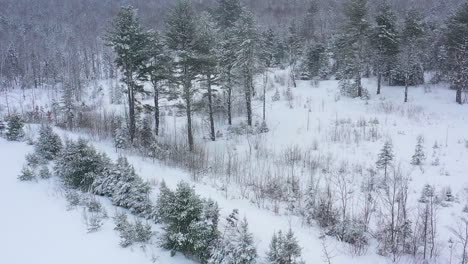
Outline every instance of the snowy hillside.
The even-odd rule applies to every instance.
[[[197,142],[205,141],[207,148],[219,154],[223,151],[234,151],[239,159],[248,159],[250,150],[255,153],[251,158],[256,161],[247,168],[257,172],[247,177],[256,177],[252,182],[262,181],[268,177],[298,177],[300,190],[305,193],[314,176],[317,182],[329,180],[334,189],[346,185],[347,190],[345,194],[349,209],[353,214],[361,209],[363,196],[362,186],[367,176],[356,167],[369,168],[374,166],[385,140],[392,139],[396,161],[410,180],[408,188],[408,212],[417,216],[420,204],[418,200],[425,184],[434,186],[437,194],[443,197],[443,191],[450,187],[455,202],[446,202],[437,209],[438,228],[437,232],[439,260],[447,260],[450,252],[447,241],[455,236],[449,227],[455,227],[467,200],[465,172],[468,158],[466,139],[468,108],[450,103],[451,92],[442,86],[431,86],[430,93],[425,93],[424,87],[411,88],[410,103],[402,104],[403,87],[384,87],[382,95],[373,97],[369,100],[351,99],[339,96],[337,81],[323,81],[316,88],[308,81],[298,81],[298,88],[291,88],[292,96],[291,103],[282,94],[279,101],[272,100],[277,90],[284,94],[288,88],[276,82],[271,86],[267,96],[269,132],[265,134],[225,137],[216,142],[209,143],[197,135]],[[141,252],[137,248],[131,252],[117,248],[118,239],[109,222],[105,224],[103,230],[94,234],[87,234],[79,211],[66,211],[65,201],[53,181],[26,184],[17,181],[16,177],[20,172],[24,156],[32,149],[23,143],[12,143],[2,140],[2,161],[7,169],[3,174],[4,202],[13,200],[19,202],[13,206],[9,203],[4,205],[7,215],[11,215],[2,226],[10,226],[6,241],[26,241],[29,233],[40,239],[43,235],[51,242],[41,243],[49,249],[49,243],[57,243],[66,250],[71,250],[71,245],[84,243],[91,253],[78,256],[75,260],[81,262],[98,263],[91,257],[93,250],[112,253],[116,260],[126,263],[126,259],[150,261],[152,254],[171,263],[177,260],[169,258],[169,252]],[[375,254],[375,243],[371,237],[370,248],[361,256],[355,256],[345,243],[338,243],[334,237],[323,238],[321,229],[315,224],[309,227],[297,211],[290,211],[287,207],[291,204],[298,207],[294,202],[286,201],[276,209],[277,201],[270,198],[258,198],[254,189],[247,189],[234,183],[225,186],[226,176],[210,173],[193,183],[196,191],[204,197],[212,198],[219,204],[222,218],[228,216],[233,209],[239,209],[241,216],[247,217],[260,257],[268,250],[271,236],[275,231],[291,228],[297,236],[306,263],[320,263],[324,259],[323,247],[324,243],[333,256],[333,263],[347,263],[351,257],[362,263],[385,263],[386,259]],[[160,162],[123,151],[138,174],[150,182],[157,184],[164,180],[170,188],[175,188],[178,182],[194,180],[186,171],[169,167]],[[121,151],[116,152],[111,141],[96,140],[91,135],[57,130],[60,136],[71,138],[86,137],[100,151],[115,159],[122,155]],[[410,164],[418,135],[424,136],[424,151],[427,157],[423,165],[415,166]],[[344,183],[339,183],[340,177],[327,179],[326,165],[332,171],[344,166],[348,174],[343,177]],[[290,165],[281,160],[287,151],[297,151],[297,165]],[[304,155],[310,155],[319,163],[314,174],[306,163],[311,161]],[[372,90],[375,85],[373,80],[364,80],[365,87]],[[256,120],[261,113],[260,101],[256,101]],[[45,260],[51,260],[43,250],[35,249]],[[272,76],[281,79],[285,71],[275,71]],[[27,97],[23,102],[24,112],[31,106]],[[49,104],[46,98],[35,103],[45,107]],[[65,238],[75,241],[70,245],[59,242]],[[30,215],[36,215],[33,227],[29,223]],[[336,193],[335,201],[339,207],[341,194]],[[24,238],[18,239],[16,230],[21,230]],[[11,244],[15,250],[21,250],[21,244]],[[24,211],[24,207],[34,208],[38,212]],[[101,97],[93,100],[104,101],[106,92]],[[13,260],[16,254],[14,250],[9,252]],[[48,97],[36,93],[37,98]],[[157,196],[156,190],[152,195],[155,201]],[[440,148],[432,149],[436,142]],[[365,127],[358,122],[369,123]],[[10,98],[21,97],[12,94]],[[432,164],[438,158],[438,165]],[[174,118],[167,117],[169,123]],[[44,234],[32,230],[41,230]]]
[[[330,264],[363,263],[468,264],[468,2],[464,0],[376,0],[255,0],[99,1],[63,0],[0,0],[0,205],[4,216],[0,218],[0,263],[75,263]]]

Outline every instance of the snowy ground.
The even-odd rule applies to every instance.
[[[369,166],[374,166],[379,151],[387,138],[392,138],[396,160],[411,178],[410,189],[411,211],[415,211],[422,187],[426,184],[436,185],[437,191],[449,186],[459,202],[441,208],[438,214],[438,238],[441,242],[439,263],[446,263],[449,253],[447,240],[453,236],[447,227],[454,226],[467,200],[465,189],[467,182],[466,173],[468,169],[468,149],[465,145],[468,138],[468,107],[453,103],[454,93],[443,86],[433,86],[428,94],[423,87],[410,87],[409,103],[403,104],[403,87],[383,87],[382,95],[374,96],[376,83],[372,80],[364,80],[364,85],[372,93],[369,101],[338,96],[338,83],[334,81],[323,81],[318,88],[305,81],[300,81],[297,88],[292,88],[293,98],[292,109],[282,94],[280,102],[272,102],[271,97],[276,89],[282,93],[287,88],[276,81],[268,93],[267,120],[270,132],[261,139],[265,148],[272,153],[278,153],[288,147],[295,145],[302,149],[306,149],[317,143],[319,153],[332,156],[334,160]],[[93,234],[86,234],[79,212],[66,211],[65,201],[57,196],[54,186],[49,183],[21,183],[16,180],[24,160],[24,155],[31,149],[23,143],[9,143],[0,139],[0,167],[2,171],[0,186],[0,203],[6,217],[0,218],[0,226],[5,229],[1,247],[7,249],[4,260],[19,260],[13,263],[60,263],[74,261],[78,263],[95,263],[110,262],[110,256],[114,263],[147,263],[150,257],[140,250],[131,251],[119,248],[118,239],[110,224],[105,225],[103,231]],[[352,261],[365,264],[388,263],[388,259],[377,255],[372,245],[364,256],[354,257],[350,255],[346,245],[328,237],[323,243],[319,228],[304,226],[302,219],[282,213],[276,214],[268,210],[259,208],[246,199],[239,199],[240,195],[234,194],[227,196],[210,181],[193,183],[198,194],[215,199],[220,204],[222,216],[226,216],[237,207],[241,215],[245,215],[253,232],[259,253],[263,257],[274,231],[292,228],[303,248],[303,259],[308,263],[323,263],[322,243],[326,244],[334,257],[331,263],[346,264]],[[153,182],[164,180],[173,188],[180,180],[191,181],[190,175],[183,170],[167,167],[147,159],[130,155],[129,159],[140,176]],[[378,119],[376,140],[356,140],[352,134],[341,140],[332,140],[336,121],[349,120],[354,123],[360,120]],[[224,138],[215,143],[206,143],[211,149],[223,149],[233,147],[242,155],[250,143],[247,138],[241,136],[230,140]],[[420,168],[409,165],[418,134],[424,136],[427,159],[426,164]],[[110,142],[102,141],[91,141],[98,149],[115,159],[118,155]],[[16,97],[18,108],[31,108],[31,100],[14,93],[10,98],[10,105]],[[440,146],[439,152],[440,166],[431,166],[433,151],[432,147],[436,141]],[[37,95],[37,101],[49,106],[52,95],[48,94]],[[169,258],[167,252],[159,252],[163,263],[172,263],[184,260]],[[255,101],[256,120],[261,119],[261,102]],[[74,138],[82,135],[59,131],[61,135]],[[204,142],[203,136],[196,134],[198,143]],[[102,100],[104,105],[108,104],[105,91]],[[275,75],[284,77],[287,73],[279,71]],[[179,117],[178,124],[183,124],[183,117]],[[76,248],[80,248],[80,254],[75,254]],[[116,109],[122,109],[121,106],[112,105]],[[239,117],[237,123],[244,117]],[[306,175],[303,184],[307,182]]]
[[[106,263],[126,264],[131,263],[152,263],[152,257],[156,258],[158,263],[192,263],[181,256],[171,258],[169,252],[161,250],[156,247],[144,251],[138,247],[130,249],[122,249],[119,245],[119,239],[117,234],[113,229],[112,219],[107,219],[101,230],[95,233],[87,233],[80,210],[67,210],[66,202],[61,192],[53,181],[27,182],[21,182],[17,180],[24,162],[24,156],[32,151],[32,147],[22,143],[12,143],[0,138],[0,166],[1,170],[0,181],[0,206],[2,213],[0,220],[0,246],[1,250],[0,263],[28,264],[32,263],[43,264],[56,264],[63,263],[78,264],[87,263],[91,264]],[[112,217],[113,211],[108,210]]]

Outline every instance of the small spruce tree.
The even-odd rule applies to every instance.
[[[62,143],[60,138],[57,134],[53,132],[52,127],[48,125],[42,125],[39,131],[39,137],[35,145],[36,154],[43,158],[47,160],[51,160],[55,159],[60,152],[62,148]]]
[[[422,165],[424,162],[426,158],[426,156],[424,150],[424,139],[422,136],[418,136],[417,141],[417,143],[415,149],[415,153],[412,157],[412,159],[411,164],[417,166]]]
[[[384,171],[384,176],[386,180],[387,176],[388,169],[392,162],[394,157],[393,152],[393,146],[391,140],[387,140],[384,144],[384,145],[378,157],[378,159],[376,163],[378,169],[383,169]]]
[[[18,141],[22,139],[25,135],[23,128],[24,126],[24,122],[22,118],[17,114],[12,114],[12,115],[8,117],[7,130],[6,134],[7,140],[12,141]]]

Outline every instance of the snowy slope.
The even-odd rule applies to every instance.
[[[433,86],[430,93],[426,93],[424,87],[410,87],[410,103],[403,104],[403,87],[383,87],[382,95],[374,96],[375,81],[366,79],[363,84],[372,93],[369,101],[339,96],[337,81],[322,81],[318,88],[305,81],[298,81],[298,88],[292,88],[293,98],[292,108],[282,95],[280,101],[274,103],[271,98],[277,88],[283,94],[287,86],[276,81],[267,93],[267,121],[270,131],[259,139],[264,149],[274,157],[287,148],[295,145],[304,150],[318,144],[318,149],[315,153],[332,157],[336,165],[343,161],[368,167],[374,166],[379,152],[387,138],[392,138],[396,160],[412,179],[410,183],[410,212],[416,213],[421,189],[426,184],[434,185],[439,193],[442,188],[450,187],[459,201],[441,209],[438,213],[438,239],[440,243],[439,261],[443,262],[449,259],[448,239],[454,236],[447,227],[454,227],[467,200],[465,188],[468,182],[466,178],[468,151],[464,141],[468,139],[468,107],[455,104],[453,92],[443,85]],[[1,203],[14,200],[14,207],[9,203],[1,206],[10,211],[4,215],[14,216],[12,220],[1,219],[0,226],[14,226],[6,241],[19,241],[13,248],[10,259],[24,248],[37,249],[31,245],[25,245],[33,236],[39,239],[52,236],[48,234],[42,222],[55,223],[60,228],[66,225],[53,241],[62,247],[67,246],[60,241],[68,238],[85,252],[94,250],[111,253],[120,263],[128,263],[124,257],[132,258],[134,263],[146,263],[150,258],[118,248],[118,239],[108,223],[102,231],[92,235],[85,234],[79,213],[65,211],[65,202],[55,197],[53,185],[20,183],[15,180],[23,162],[23,158],[29,148],[23,144],[0,141],[0,167],[7,168],[2,179]],[[324,259],[322,249],[321,231],[316,227],[305,226],[300,218],[282,212],[276,214],[269,210],[255,206],[250,199],[243,199],[234,186],[230,190],[229,196],[219,190],[218,182],[208,178],[194,184],[196,191],[203,196],[212,198],[220,204],[222,217],[226,216],[234,209],[240,209],[240,214],[246,216],[254,236],[260,256],[264,256],[273,232],[291,227],[303,248],[303,257],[306,263],[322,263]],[[190,174],[180,169],[167,167],[151,160],[128,154],[129,160],[135,167],[138,174],[151,182],[165,180],[169,187],[175,187],[180,180],[191,181]],[[367,121],[377,119],[378,137],[372,140],[339,140],[331,140],[337,120],[354,123],[361,119]],[[352,261],[359,263],[388,263],[388,259],[377,255],[373,243],[363,256],[351,256],[346,244],[338,242],[333,238],[327,238],[325,243],[334,257],[332,263],[346,264]],[[214,143],[203,140],[205,130],[201,129],[196,135],[198,144],[206,144],[210,149],[223,151],[231,147],[241,158],[247,151],[252,139],[245,136],[225,137]],[[426,164],[420,168],[410,164],[418,135],[424,135],[427,159]],[[116,159],[118,154],[110,141],[97,141],[89,139],[101,151]],[[439,154],[440,166],[431,166],[432,146],[436,141],[440,146]],[[103,108],[124,109],[123,105],[109,105],[106,89],[98,100]],[[19,226],[26,226],[35,224],[21,239],[14,239]],[[33,223],[26,217],[16,217],[22,214],[36,215],[23,208],[37,209],[38,220]],[[255,101],[255,120],[261,120],[261,101]],[[63,136],[74,138],[87,135],[57,130]],[[361,179],[354,175],[352,189],[357,192]],[[37,95],[44,106],[49,104],[47,95]],[[40,254],[53,246],[40,244],[46,248],[36,251],[47,260],[47,254]],[[304,189],[309,175],[299,174]],[[18,108],[32,105],[28,99],[21,99],[21,104]],[[286,71],[278,71],[272,74],[284,78],[288,75]],[[275,167],[275,160],[266,161],[266,166]],[[184,117],[177,117],[177,124],[183,126]],[[239,123],[244,118],[240,115],[235,121]],[[169,124],[166,128],[168,134],[172,133]],[[356,198],[349,202],[355,204],[360,201]],[[23,98],[18,93],[11,98]],[[65,230],[77,232],[65,235]],[[165,264],[176,260],[167,258]],[[42,215],[41,210],[52,210]],[[166,117],[170,124],[173,117]],[[227,127],[222,124],[219,130]],[[26,259],[20,263],[29,263]],[[153,192],[154,199],[158,192]]]
[[[57,264],[61,263],[80,264],[86,263],[90,264],[107,263],[123,264],[134,263],[153,263],[151,258],[156,257],[156,263],[191,263],[180,255],[171,259],[169,252],[163,251],[155,247],[143,252],[140,248],[128,249],[122,249],[119,245],[119,239],[117,234],[113,229],[113,223],[111,219],[107,220],[101,231],[95,233],[87,234],[80,211],[67,211],[66,203],[55,183],[46,181],[34,182],[19,182],[17,178],[24,162],[24,156],[33,149],[24,143],[12,143],[0,138],[0,166],[1,170],[0,181],[0,206],[2,213],[0,220],[0,263],[23,264]]]

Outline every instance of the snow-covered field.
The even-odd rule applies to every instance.
[[[243,159],[252,151],[269,154],[262,165],[253,165],[255,178],[269,170],[286,177],[292,174],[300,179],[301,188],[304,192],[311,175],[300,163],[290,171],[287,165],[282,166],[280,160],[285,150],[297,147],[301,152],[330,159],[332,168],[337,168],[346,161],[352,169],[357,165],[363,168],[375,167],[378,154],[386,139],[392,139],[396,163],[400,165],[405,175],[410,177],[409,192],[409,214],[416,214],[421,191],[426,184],[435,185],[437,193],[442,194],[442,189],[449,187],[456,198],[437,212],[439,251],[439,258],[433,263],[448,263],[450,252],[447,241],[454,236],[448,227],[455,227],[467,201],[468,141],[468,107],[453,103],[454,93],[442,85],[427,87],[410,87],[409,103],[403,104],[403,87],[384,87],[380,96],[374,96],[375,81],[365,79],[364,86],[372,93],[369,100],[353,99],[339,96],[338,81],[322,81],[317,88],[307,81],[298,81],[298,88],[292,88],[292,101],[285,99],[286,83],[273,80],[267,95],[267,122],[270,133],[253,136],[227,136],[225,124],[219,128],[226,135],[214,143],[206,141],[205,127],[197,130],[196,141],[216,153],[230,149]],[[150,263],[153,255],[158,256],[159,263],[182,263],[188,261],[179,255],[172,259],[168,253],[156,247],[146,252],[138,248],[123,249],[118,246],[118,237],[112,229],[112,219],[105,223],[103,230],[87,235],[80,212],[66,210],[66,204],[53,181],[22,183],[17,180],[26,155],[32,148],[24,143],[12,143],[0,138],[0,204],[4,216],[0,218],[1,248],[5,252],[0,254],[0,263]],[[356,257],[351,254],[347,245],[330,236],[324,239],[318,226],[307,226],[300,217],[289,214],[284,208],[275,213],[269,204],[258,206],[252,193],[244,194],[240,186],[223,186],[224,177],[207,176],[199,181],[192,183],[201,196],[211,198],[218,202],[223,218],[236,208],[247,218],[260,255],[264,257],[272,235],[276,231],[291,228],[297,237],[302,248],[302,256],[306,263],[324,263],[323,246],[327,247],[333,257],[331,263],[387,263],[390,259],[377,255],[373,239],[365,254]],[[173,189],[180,180],[191,181],[192,177],[188,172],[131,154],[127,154],[138,174],[153,183],[164,181]],[[348,174],[350,211],[357,211],[360,207],[360,185],[363,181],[358,173],[350,169]],[[410,163],[419,134],[423,136],[427,159],[423,166],[414,166]],[[16,106],[18,110],[24,110],[32,107],[30,93],[21,94],[11,94],[8,103]],[[88,137],[98,150],[115,159],[122,153],[116,153],[111,141],[98,141]],[[53,95],[35,90],[35,105],[50,106]],[[97,100],[105,108],[123,109],[123,106],[109,105],[108,94],[105,89]],[[255,120],[261,120],[262,105],[260,100],[255,100]],[[57,129],[60,135],[72,138],[89,136]],[[278,71],[272,74],[271,80],[285,78],[286,72]],[[276,89],[282,94],[280,101],[271,101]],[[177,124],[183,124],[183,117],[178,117]],[[238,123],[244,118],[240,115],[234,120]],[[440,159],[437,165],[431,165],[436,158]],[[166,130],[169,135],[171,127],[167,124]],[[439,148],[432,149],[436,141]],[[321,172],[317,172],[318,177],[324,177]],[[6,105],[2,97],[0,105]],[[169,124],[173,117],[167,117]],[[156,190],[152,195],[156,198]]]

